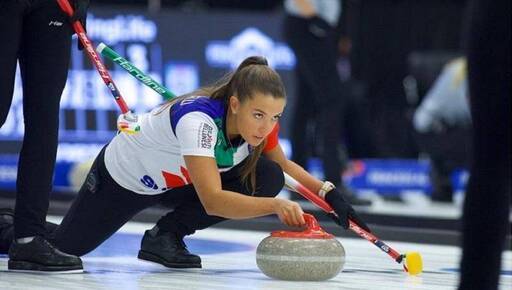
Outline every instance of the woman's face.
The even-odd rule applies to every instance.
[[[235,122],[236,129],[243,139],[252,146],[257,146],[265,139],[275,126],[282,114],[286,103],[285,98],[275,98],[270,95],[264,95],[260,93],[255,93],[252,98],[249,98],[242,104],[237,97],[230,97],[230,109]]]

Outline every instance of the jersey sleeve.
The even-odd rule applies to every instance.
[[[201,112],[192,112],[186,114],[180,118],[176,126],[176,136],[180,145],[182,156],[196,156],[215,157],[214,149],[217,139],[218,129],[214,122],[214,120],[206,114]]]
[[[263,150],[264,153],[267,152],[271,151],[273,149],[278,145],[279,141],[279,124],[277,123],[274,127],[270,134],[267,137],[267,141],[266,145]]]

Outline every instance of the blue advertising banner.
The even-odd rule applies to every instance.
[[[352,160],[343,175],[344,180],[348,186],[356,190],[368,190],[373,191],[381,195],[398,195],[403,192],[408,191],[415,191],[430,194],[432,189],[429,177],[430,164],[427,162],[420,162],[416,160],[408,159],[365,159],[363,160]],[[468,177],[468,171],[461,169],[453,172],[451,176],[453,191],[464,191]],[[320,159],[310,159],[308,163],[308,170],[318,177],[323,178]]]

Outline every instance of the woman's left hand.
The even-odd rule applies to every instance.
[[[349,227],[349,219],[368,232],[372,232],[369,228],[361,218],[357,215],[355,211],[350,204],[346,201],[341,193],[335,188],[325,194],[325,199],[327,203],[331,206],[337,215],[338,216],[330,215],[334,220],[338,224],[347,230]]]

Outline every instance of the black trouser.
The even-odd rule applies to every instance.
[[[473,124],[473,162],[463,210],[463,254],[461,262],[461,279],[459,290],[473,289],[485,290],[498,288],[502,252],[505,246],[505,236],[510,233],[509,215],[511,192],[511,133],[510,129],[511,119],[511,54],[511,28],[510,1],[494,1],[478,0],[472,2],[471,24],[469,32],[468,55],[469,89],[470,101]]]
[[[352,80],[342,82],[342,90],[346,99],[342,107],[343,111],[341,123],[341,129],[343,141],[346,145],[346,150],[349,157],[354,159],[369,158],[376,158],[378,151],[376,147],[374,137],[372,133],[372,129],[370,107],[370,103],[366,95],[367,89],[363,82]]]
[[[293,160],[304,167],[311,151],[308,147],[307,126],[312,120],[316,121],[316,128],[321,136],[320,145],[322,163],[326,179],[336,184],[341,184],[341,170],[342,166],[338,150],[341,140],[341,124],[343,108],[343,94],[336,66],[337,55],[336,50],[336,36],[334,29],[324,37],[318,38],[309,31],[309,25],[306,19],[291,16],[287,16],[284,25],[284,32],[288,43],[295,53],[297,60],[297,100],[295,104],[295,110],[293,114],[291,138],[293,153]]]
[[[55,0],[28,0],[22,1],[0,0],[0,37],[3,41],[0,47],[0,125],[4,124],[11,105],[17,60],[19,60],[23,85],[23,108],[25,133],[18,164],[17,187],[17,194],[14,223],[16,238],[45,234],[44,224],[48,208],[56,155],[58,136],[59,102],[67,77],[70,56],[71,28],[67,23],[66,16],[60,11]]]
[[[432,199],[438,201],[452,201],[453,197],[453,189],[451,181],[451,173],[458,168],[467,168],[470,163],[471,141],[471,128],[463,126],[452,127],[446,126],[442,132],[436,132],[416,133],[416,137],[418,145],[421,151],[427,153],[431,162],[430,175],[430,179],[432,187]]]
[[[67,253],[81,256],[93,250],[114,233],[135,215],[144,209],[157,204],[162,204],[174,208],[174,211],[160,219],[158,223],[159,227],[168,231],[174,231],[183,236],[193,233],[197,230],[206,228],[225,219],[215,216],[211,216],[206,213],[198,198],[197,194],[192,185],[176,188],[159,195],[144,195],[135,193],[123,188],[117,184],[106,170],[102,151],[94,163],[77,197],[60,225],[56,230],[51,239],[58,248]],[[263,157],[258,160],[256,172],[256,191],[253,196],[273,197],[277,195],[284,186],[284,177],[280,165]],[[240,165],[221,175],[222,183],[224,189],[236,191],[247,195],[252,193],[240,180]]]

